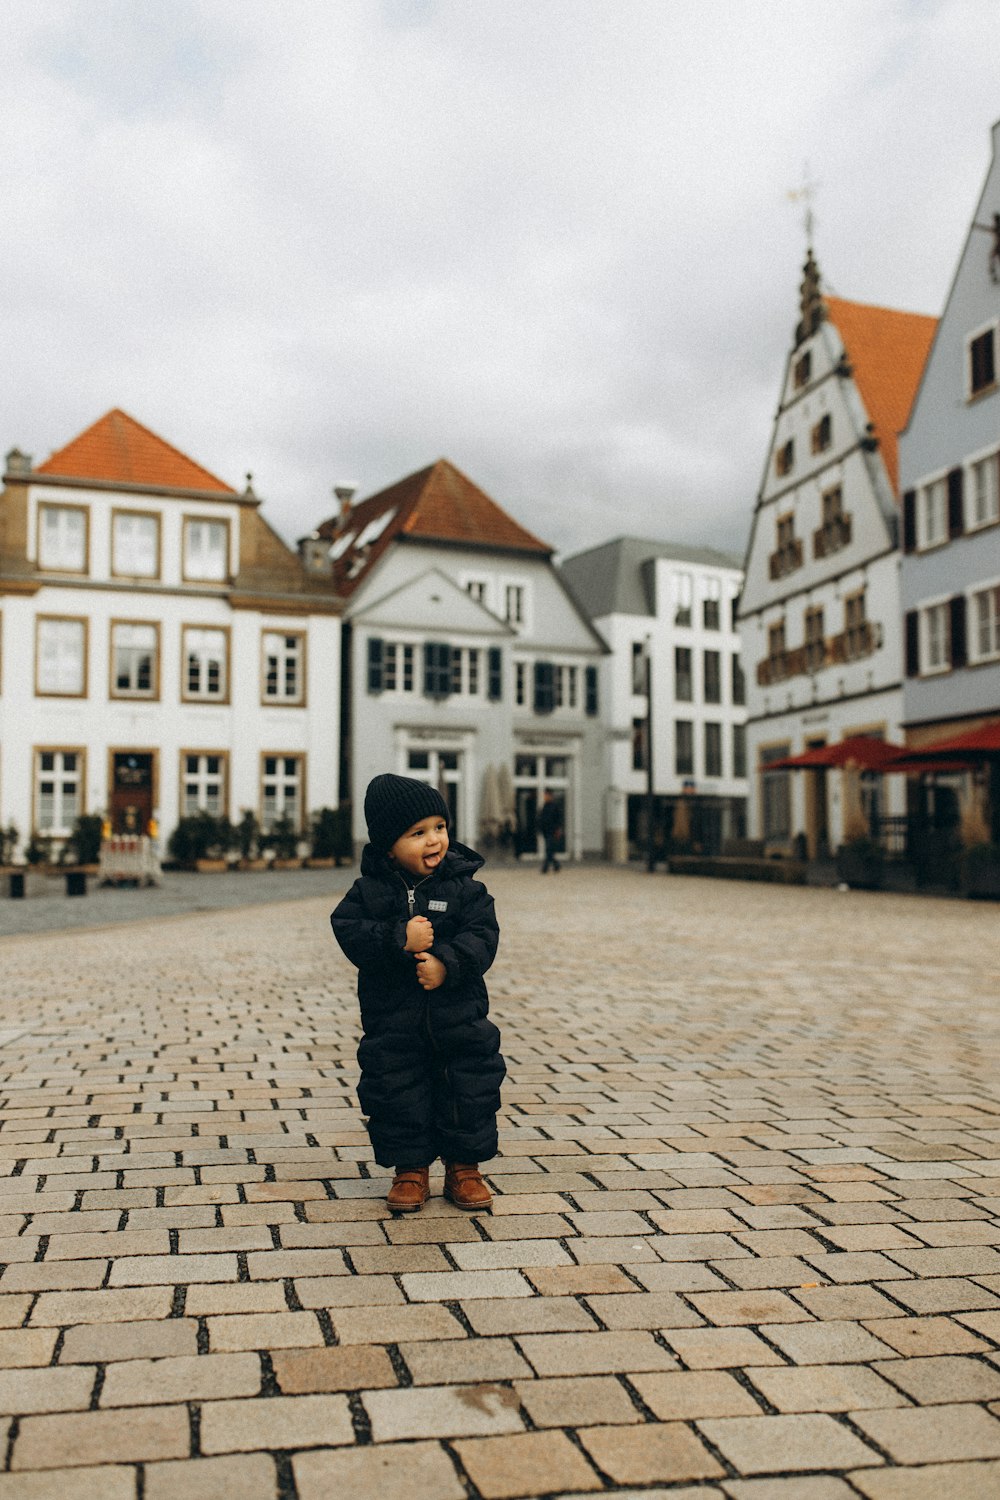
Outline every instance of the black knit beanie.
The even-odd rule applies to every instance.
[[[419,780],[388,773],[376,776],[369,784],[365,795],[364,808],[370,844],[377,853],[386,853],[403,833],[415,823],[428,816],[439,816],[449,823],[450,817],[446,802],[437,789]]]

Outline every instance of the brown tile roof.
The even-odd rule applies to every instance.
[[[551,557],[553,549],[521,525],[446,459],[442,459],[352,507],[342,524],[340,516],[331,518],[317,529],[335,545],[351,538],[334,562],[334,581],[339,592],[350,593],[394,539],[401,536],[522,552]],[[372,534],[367,544],[363,535],[368,528]],[[356,551],[359,540],[364,550]],[[380,530],[376,524],[385,519]]]
[[[824,299],[830,320],[840,333],[853,368],[855,382],[875,431],[893,489],[898,494],[898,457],[897,434],[905,427],[937,325],[935,317],[862,304],[827,295]]]
[[[119,409],[113,409],[39,466],[34,472],[45,475],[129,486],[164,488],[222,494],[236,494],[232,488]]]

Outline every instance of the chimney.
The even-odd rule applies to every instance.
[[[33,461],[31,456],[23,453],[18,448],[14,448],[6,454],[6,473],[11,476],[28,476],[32,471],[32,465]]]
[[[305,570],[311,575],[328,577],[332,575],[332,561],[330,557],[330,541],[321,537],[316,530],[307,536],[298,540],[297,548],[300,560]]]
[[[339,504],[339,526],[345,525],[349,516],[352,500],[357,488],[356,484],[342,483],[333,486],[333,493]]]

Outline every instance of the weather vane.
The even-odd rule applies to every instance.
[[[805,205],[803,224],[807,241],[807,248],[811,248],[815,223],[812,204],[818,192],[820,184],[809,177],[808,161],[803,166],[802,184],[799,188],[788,191],[787,196],[789,201],[797,204],[801,203]]]

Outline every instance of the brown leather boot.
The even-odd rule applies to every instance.
[[[389,1208],[398,1212],[417,1212],[429,1198],[429,1167],[410,1168],[398,1167],[395,1171],[393,1183],[387,1195],[386,1201]]]
[[[484,1210],[491,1206],[492,1196],[479,1171],[477,1164],[467,1164],[445,1163],[444,1196],[457,1206],[467,1210]]]

